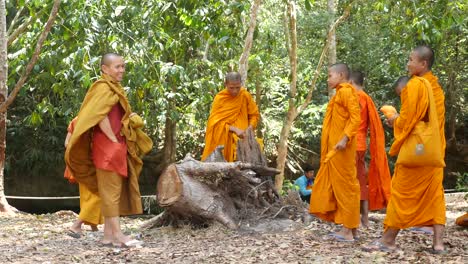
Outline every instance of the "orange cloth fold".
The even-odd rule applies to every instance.
[[[243,130],[247,129],[249,125],[255,128],[259,119],[259,113],[258,108],[251,95],[245,88],[241,88],[238,95],[234,97],[225,88],[217,94],[213,102],[212,107],[208,121],[205,138],[205,147],[202,156],[202,161],[206,159],[214,150],[219,145],[224,145],[224,151],[223,151],[226,161],[231,162],[235,160],[236,152],[236,147],[238,138],[236,134],[229,131],[229,127],[233,126]]]
[[[465,214],[461,216],[456,219],[456,224],[460,226],[467,227],[468,227],[468,213],[465,213]]]
[[[442,183],[443,179],[443,168],[427,167],[406,167],[397,163],[392,181],[391,196],[387,209],[387,213],[384,223],[385,226],[399,229],[407,228],[413,226],[427,226],[437,224],[444,225],[446,221],[445,212],[445,200],[443,187]],[[440,109],[443,105],[443,93],[436,95],[432,93],[432,86],[426,79],[415,76],[413,76],[408,83],[405,89],[402,90],[401,97],[402,103],[399,117],[394,121],[394,129],[395,139],[390,150],[390,155],[398,155],[400,148],[417,122],[423,120],[426,116],[429,104],[429,100],[434,100],[438,103],[436,107],[438,113],[444,113],[445,109]],[[444,127],[440,127],[441,132]]]
[[[391,178],[385,147],[385,138],[384,129],[378,113],[374,103],[370,96],[363,91],[357,91],[361,101],[365,101],[366,109],[361,109],[361,116],[367,116],[367,122],[370,133],[370,143],[369,147],[371,160],[370,161],[368,173],[369,203],[369,210],[379,210],[386,207],[390,198]],[[364,110],[364,115],[362,112]]]
[[[64,173],[64,178],[68,180],[70,184],[71,183],[77,183],[70,170],[70,168],[66,165]],[[67,129],[67,131],[70,135],[73,133],[75,124],[76,124],[77,117],[75,117],[70,123]]]
[[[101,208],[101,200],[99,196],[95,193],[91,192],[85,185],[79,183],[80,206],[80,212],[78,218],[88,224],[96,225],[104,223]]]
[[[310,205],[309,212],[327,221],[332,221],[338,224],[342,224],[348,228],[358,228],[360,221],[359,203],[360,197],[360,188],[356,173],[355,157],[356,153],[356,137],[360,122],[360,113],[358,97],[353,86],[348,83],[342,83],[336,87],[336,94],[329,102],[323,123],[321,139],[321,165],[313,186]],[[349,139],[347,146],[344,150],[334,150],[335,145],[342,139],[345,134]]]
[[[445,150],[446,146],[445,131],[444,126],[445,128],[445,96],[442,88],[438,82],[438,78],[437,77],[433,75],[432,71],[428,72],[422,76],[424,79],[428,80],[431,85],[436,107],[439,123],[441,143],[443,157],[445,157]]]
[[[78,184],[79,188],[80,206],[80,212],[78,218],[86,223],[86,224],[93,225],[103,224],[103,217],[101,213],[101,207],[100,198],[97,194],[90,191],[86,186],[82,184]],[[67,164],[64,174],[64,178],[68,179],[69,183],[77,183],[71,172],[71,170]],[[68,133],[73,134],[74,128],[77,120],[76,116],[70,123],[67,129]]]

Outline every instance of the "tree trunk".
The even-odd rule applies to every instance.
[[[158,204],[165,209],[167,213],[149,221],[147,226],[154,222],[159,223],[186,221],[198,223],[211,220],[217,221],[232,229],[238,228],[237,220],[258,217],[260,211],[265,213],[271,209],[284,206],[278,194],[274,189],[272,178],[279,171],[266,166],[266,159],[262,153],[254,135],[253,130],[249,129],[244,137],[238,145],[238,155],[240,162],[225,162],[222,153],[222,147],[218,147],[203,163],[188,156],[180,162],[170,164],[159,178],[157,186],[157,194]],[[172,219],[162,219],[167,217]]]
[[[168,98],[168,108],[166,114],[165,127],[164,152],[164,163],[169,164],[175,162],[176,158],[176,136],[177,124],[171,115],[172,113],[176,111],[175,103],[173,98]],[[176,93],[176,90],[173,86],[172,91]]]
[[[457,101],[460,95],[462,96],[462,93],[458,91],[457,86],[456,80],[457,76],[456,65],[460,65],[458,60],[459,58],[459,37],[457,34],[455,38],[456,39],[454,48],[455,54],[447,64],[447,70],[448,74],[447,78],[446,97],[446,121],[447,119],[446,135],[447,143],[446,150],[457,152],[456,125],[457,115],[460,110],[456,101]]]
[[[289,22],[285,21],[285,27],[289,28],[289,30],[285,30],[286,40],[286,46],[290,57],[291,71],[290,95],[288,112],[283,126],[278,147],[277,168],[280,173],[275,179],[275,186],[277,190],[281,190],[284,179],[284,170],[286,162],[287,154],[288,139],[291,128],[296,117],[308,106],[312,99],[312,94],[320,74],[320,70],[324,62],[328,49],[331,40],[330,36],[337,26],[349,16],[350,12],[351,6],[348,6],[341,17],[336,20],[332,25],[328,33],[327,39],[325,41],[319,61],[313,74],[314,74],[307,96],[303,103],[298,107],[295,106],[296,87],[296,78],[297,56],[296,52],[297,40],[295,28],[295,15],[293,20],[291,15],[287,15]],[[288,7],[288,14],[292,14],[293,8]],[[293,6],[292,1],[290,0],[287,6]]]
[[[7,76],[8,72],[7,49],[6,22],[6,13],[5,0],[0,0],[0,103],[4,102],[7,95]],[[0,113],[0,212],[11,212],[10,207],[5,197],[4,190],[4,170],[5,160],[6,138],[6,117],[7,113],[6,112]]]
[[[328,0],[328,10],[330,18],[330,24],[329,29],[331,33],[330,35],[329,33],[329,43],[330,43],[328,51],[328,64],[329,66],[334,64],[337,62],[336,45],[336,37],[335,30],[333,27],[333,21],[335,20],[336,8],[336,0]],[[335,90],[329,87],[328,88],[328,95],[330,100],[334,96]]]
[[[260,6],[261,4],[261,0],[254,0],[252,4],[250,16],[250,20],[248,29],[246,37],[244,44],[244,49],[239,61],[239,68],[238,72],[240,73],[242,80],[242,84],[245,86],[247,79],[248,65],[248,61],[250,52],[253,42],[253,37],[256,25],[257,14]]]
[[[288,112],[280,136],[278,147],[277,168],[280,172],[275,179],[275,187],[277,191],[281,191],[284,178],[284,170],[286,162],[288,147],[288,143],[287,143],[291,128],[293,122],[297,116],[296,105],[297,81],[297,42],[296,19],[296,6],[294,0],[289,0],[287,8],[288,20],[288,32],[290,45],[287,50],[289,51],[289,58],[291,70],[290,71],[290,84]]]

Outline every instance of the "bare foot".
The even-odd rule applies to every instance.
[[[99,231],[99,230],[97,226],[98,225],[90,225],[92,231],[95,232]]]

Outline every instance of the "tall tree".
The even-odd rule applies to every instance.
[[[47,37],[57,16],[61,0],[55,0],[48,20],[46,23],[43,31],[39,37],[33,54],[23,73],[10,94],[8,94],[7,80],[8,72],[7,45],[15,40],[13,39],[17,37],[25,27],[21,26],[17,29],[21,29],[19,33],[15,33],[19,30],[14,31],[10,39],[8,39],[6,29],[6,11],[5,0],[0,0],[0,104],[0,185],[0,212],[12,213],[16,210],[9,205],[5,197],[4,190],[4,173],[5,161],[6,139],[6,127],[7,109],[14,101],[21,88],[22,88],[37,61],[42,48],[43,44]],[[28,23],[31,19],[24,23]]]
[[[253,43],[254,32],[256,27],[256,23],[258,11],[260,7],[262,1],[260,0],[254,0],[252,4],[250,16],[250,20],[248,29],[244,44],[244,49],[239,61],[239,72],[241,75],[241,79],[244,86],[246,82],[247,81],[248,63],[250,51],[252,47]]]
[[[275,186],[277,190],[281,190],[284,179],[284,171],[288,149],[288,138],[294,121],[301,112],[308,106],[312,99],[312,94],[319,76],[322,65],[330,44],[330,36],[337,26],[340,23],[349,16],[350,10],[350,6],[348,6],[342,16],[335,21],[331,26],[324,44],[320,58],[317,64],[316,69],[313,73],[314,75],[306,98],[301,105],[296,106],[296,104],[299,99],[297,95],[297,43],[296,20],[296,5],[294,0],[288,0],[287,4],[288,32],[287,50],[288,50],[290,65],[290,83],[287,115],[282,128],[278,145],[277,168],[280,172],[275,178]]]
[[[336,33],[334,29],[332,29],[333,22],[335,18],[336,10],[336,0],[328,0],[327,4],[328,8],[328,12],[330,17],[330,29],[329,40],[330,44],[328,50],[328,64],[329,66],[336,63],[337,59],[336,46]],[[335,90],[329,87],[328,88],[328,95],[330,100],[333,95],[334,95]]]

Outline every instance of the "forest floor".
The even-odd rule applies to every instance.
[[[391,253],[377,252],[369,253],[362,250],[363,246],[373,241],[381,235],[384,214],[374,213],[370,215],[374,220],[369,228],[361,231],[361,238],[356,242],[339,242],[324,240],[327,234],[339,227],[313,218],[311,223],[305,226],[301,223],[285,220],[266,220],[255,226],[243,226],[239,231],[231,231],[220,225],[214,224],[207,228],[193,228],[185,226],[179,228],[165,227],[142,231],[138,228],[149,216],[122,218],[122,225],[126,233],[138,237],[145,242],[143,248],[122,248],[104,247],[99,242],[102,235],[102,225],[99,232],[86,231],[78,240],[67,235],[67,231],[77,215],[70,211],[60,211],[55,213],[39,215],[21,213],[14,216],[0,216],[0,263],[7,263],[222,263],[468,263],[468,229],[463,229],[454,225],[454,219],[468,210],[468,204],[463,194],[450,194],[446,196],[447,210],[447,226],[444,240],[448,255],[433,255],[425,250],[431,247],[432,236],[403,230],[397,239],[398,250]]]

